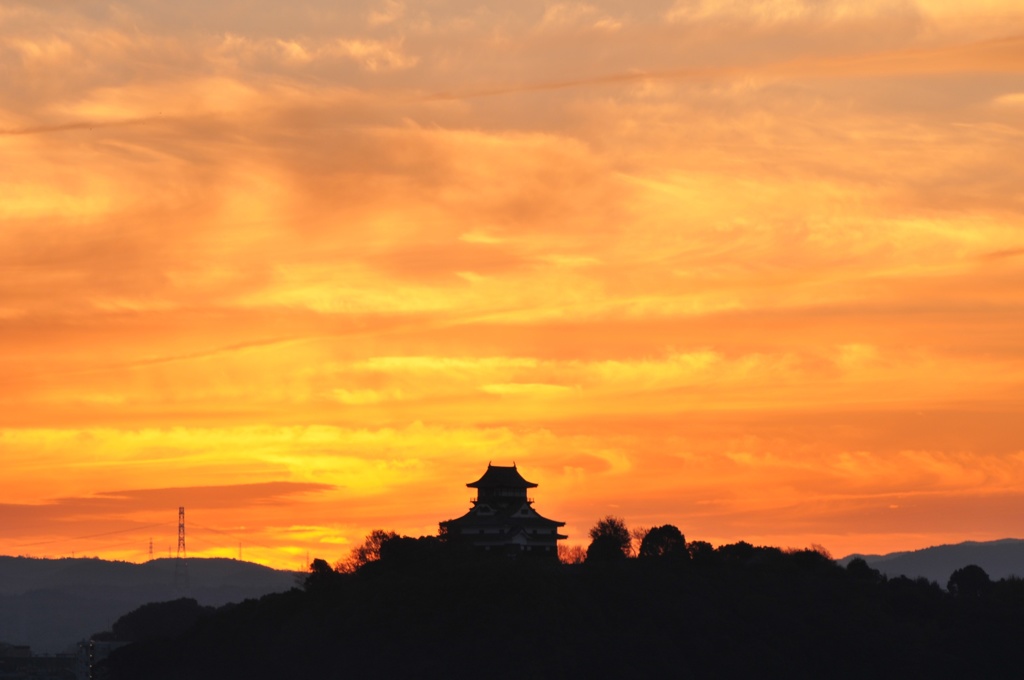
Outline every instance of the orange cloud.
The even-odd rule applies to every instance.
[[[0,551],[60,551],[87,534],[132,529],[94,548],[135,560],[145,529],[204,488],[222,488],[228,507],[207,509],[205,554],[235,554],[239,534],[253,543],[253,558],[292,568],[309,551],[334,560],[373,527],[423,534],[466,508],[466,488],[485,463],[517,461],[540,485],[537,504],[581,542],[594,519],[612,512],[639,524],[677,523],[690,538],[828,545],[834,552],[908,548],[957,538],[995,538],[1020,532],[1008,513],[1019,505],[1024,280],[1020,100],[1021,9],[1016,2],[660,2],[633,8],[601,1],[503,7],[308,2],[290,13],[261,0],[243,15],[199,1],[160,7],[130,1],[106,8],[9,3],[0,11],[0,221],[0,441],[9,529],[0,531]],[[110,497],[112,489],[149,489],[146,503]]]

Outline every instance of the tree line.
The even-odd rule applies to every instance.
[[[992,581],[977,565],[953,571],[945,589],[928,579],[888,578],[859,559],[842,568],[821,548],[790,550],[741,542],[715,547],[702,541],[690,541],[672,524],[631,532],[621,518],[605,517],[592,527],[588,547],[562,553],[562,560],[493,559],[435,536],[413,537],[375,530],[342,561],[314,560],[300,588],[216,609],[205,609],[191,603],[150,605],[119,621],[118,636],[135,642],[113,654],[106,668],[109,677],[166,679],[394,676],[420,678],[716,677],[803,678],[1012,678],[1024,667],[1024,581],[1014,578]],[[173,626],[152,622],[164,614],[178,622]]]

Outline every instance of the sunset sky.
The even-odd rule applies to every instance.
[[[373,528],[435,535],[438,521],[464,514],[486,464],[518,465],[542,514],[565,522],[570,545],[608,513],[638,527],[674,523],[691,540],[825,547],[837,556],[1024,535],[1024,5],[1018,0],[691,0],[486,3],[472,0],[2,1],[0,15],[0,554],[144,560],[176,548],[178,506],[186,506],[188,555],[237,557],[295,569],[309,556],[336,561]]]

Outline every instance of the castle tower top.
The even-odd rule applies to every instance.
[[[489,464],[487,470],[479,480],[466,484],[467,487],[482,490],[491,490],[500,488],[509,489],[521,489],[534,488],[539,485],[523,479],[514,463],[512,466],[496,466]]]

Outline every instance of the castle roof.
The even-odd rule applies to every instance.
[[[492,506],[485,504],[479,504],[464,515],[455,519],[448,520],[444,523],[452,523],[469,527],[495,526],[504,524],[537,528],[563,527],[565,523],[543,517],[534,510],[530,509],[528,504],[524,503],[518,506]],[[524,514],[522,508],[529,509],[528,513]]]
[[[465,486],[472,488],[533,488],[539,485],[525,480],[519,473],[515,465],[511,466],[494,466],[488,463],[488,468],[481,478],[475,482],[469,483]]]

